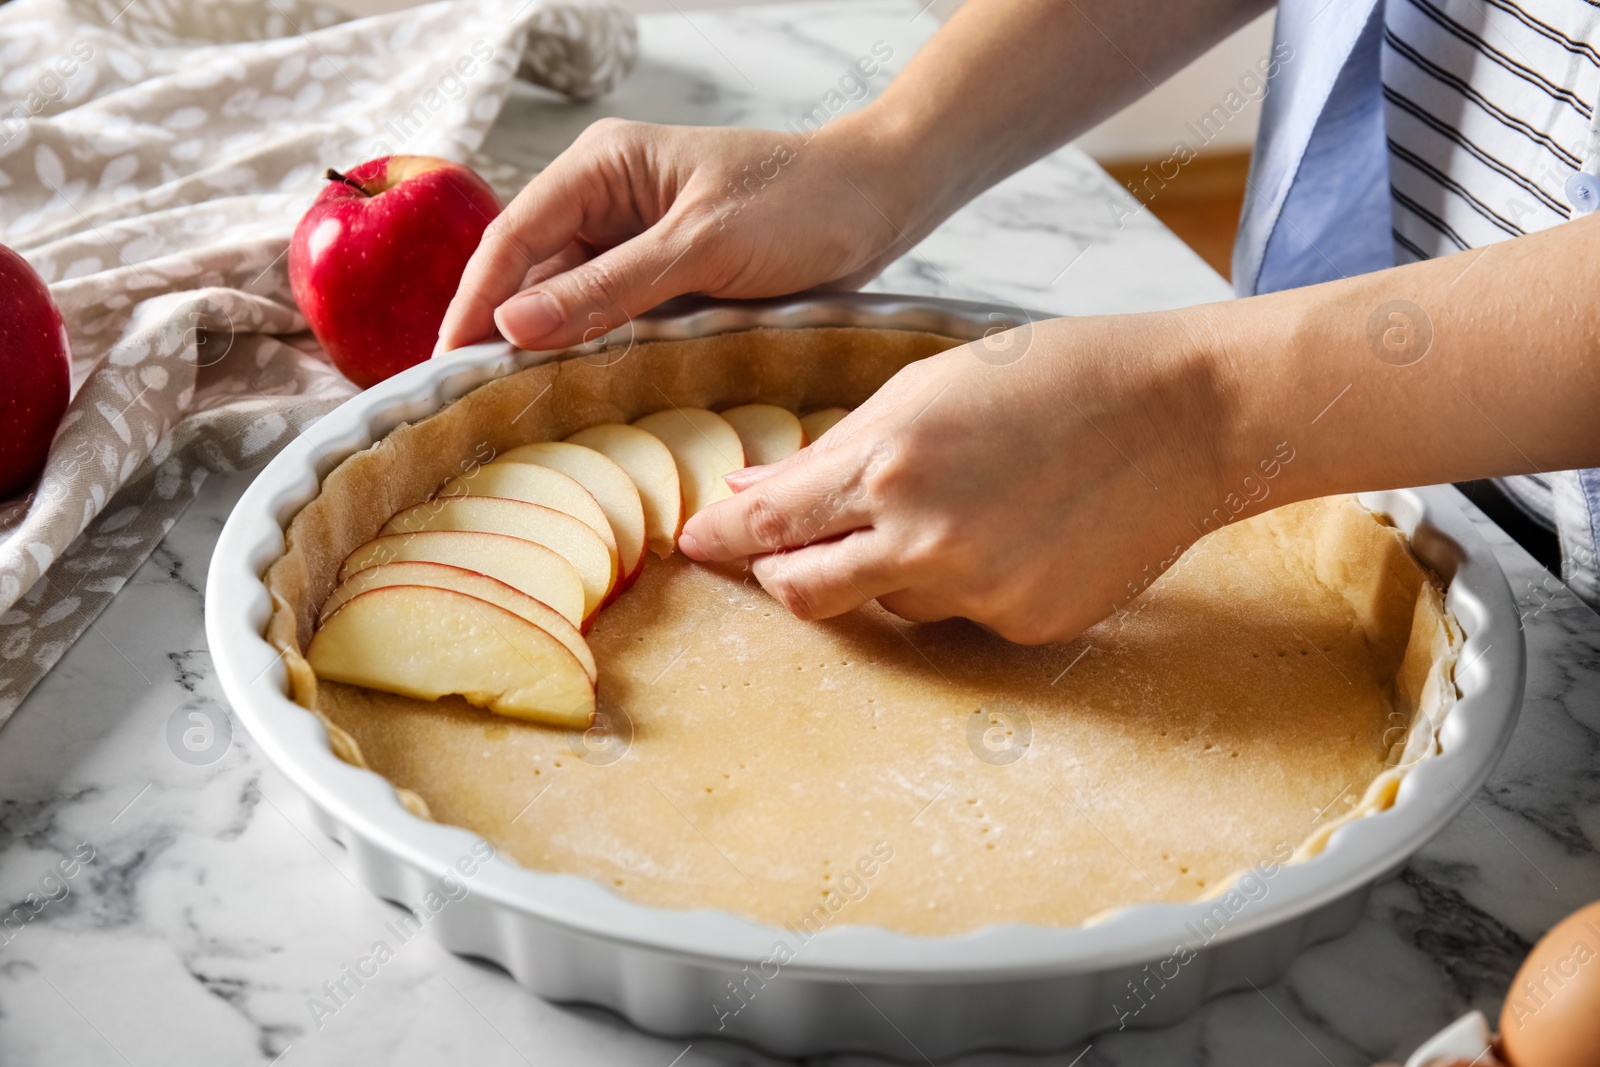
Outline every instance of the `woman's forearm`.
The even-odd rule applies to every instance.
[[[1194,309],[1190,319],[1224,367],[1238,407],[1227,419],[1231,462],[1241,473],[1285,442],[1297,458],[1283,468],[1271,495],[1248,508],[1253,512],[1298,497],[1600,465],[1600,217],[1593,216],[1486,248],[1307,288]]]
[[[1218,40],[1269,6],[1268,0],[1198,0],[1177,4],[1138,0],[969,0],[914,57],[875,103],[842,121],[881,153],[892,153],[894,169],[905,176],[897,197],[905,228],[921,230],[927,217],[941,218],[992,184],[1054,150],[1151,89]]]

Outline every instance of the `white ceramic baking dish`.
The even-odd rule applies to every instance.
[[[1341,827],[1320,855],[1276,871],[1266,889],[1207,940],[1197,938],[1216,902],[1136,904],[1080,929],[996,924],[961,936],[921,937],[847,924],[827,928],[775,966],[775,944],[796,942],[791,932],[714,910],[670,911],[637,904],[585,879],[524,869],[497,858],[473,868],[467,897],[440,912],[427,926],[447,949],[497,962],[530,990],[553,1001],[603,1004],[650,1031],[671,1035],[722,1034],[789,1056],[850,1049],[921,1061],[979,1048],[1051,1051],[1100,1030],[1171,1024],[1219,992],[1275,980],[1306,945],[1344,933],[1358,920],[1373,882],[1392,872],[1452,819],[1487,778],[1513,730],[1524,684],[1524,645],[1510,591],[1489,549],[1444,488],[1375,492],[1362,499],[1410,534],[1416,553],[1449,582],[1447,604],[1467,634],[1455,676],[1461,697],[1440,731],[1441,752],[1406,775],[1392,808]],[[227,699],[268,758],[304,793],[317,824],[349,850],[353,874],[381,898],[413,904],[480,841],[467,830],[421,820],[404,809],[386,780],[336,759],[320,721],[287,698],[285,672],[263,636],[270,604],[260,577],[284,549],[283,529],[335,465],[406,421],[418,420],[487,381],[556,357],[487,343],[417,366],[363,393],[324,418],[273,460],[241,499],[220,537],[206,587],[206,625],[210,649]],[[694,337],[753,327],[864,326],[927,330],[972,340],[1028,317],[1017,308],[901,296],[841,294],[741,303],[681,302],[638,320],[595,358],[612,359],[628,341]]]

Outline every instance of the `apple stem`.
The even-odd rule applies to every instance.
[[[357,190],[367,197],[371,195],[361,184],[332,168],[326,170],[325,176],[328,180],[341,182]]]

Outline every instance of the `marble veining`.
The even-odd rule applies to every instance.
[[[29,916],[0,930],[0,1064],[197,1064],[593,1064],[671,1067],[782,1062],[724,1042],[656,1039],[597,1009],[553,1007],[530,996],[494,968],[450,956],[423,933],[399,937],[398,910],[353,884],[342,851],[310,824],[294,790],[229,720],[205,650],[200,592],[217,533],[250,476],[212,477],[164,542],[0,732],[0,906]],[[1493,544],[1524,614],[1530,667],[1525,709],[1509,749],[1486,789],[1394,879],[1377,886],[1362,922],[1348,936],[1303,953],[1280,983],[1216,999],[1189,1019],[1160,1031],[1103,1034],[1058,1056],[974,1055],[964,1065],[1356,1065],[1397,1058],[1470,1007],[1494,1013],[1522,953],[1553,922],[1600,892],[1600,619],[1467,504]],[[570,108],[531,88],[514,93],[487,151],[524,172],[542,167],[591,120],[605,113],[668,122],[780,126],[812,109],[876,40],[891,44],[897,70],[934,28],[917,4],[873,1],[647,16],[638,73],[609,100]],[[1078,152],[1057,152],[987,193],[890,267],[872,288],[1001,300],[1059,314],[1169,308],[1226,297],[1228,287]],[[388,950],[372,977],[355,987],[344,976],[382,941]],[[350,992],[331,1013],[314,1009],[341,980]],[[173,739],[208,722],[198,753]],[[880,1062],[840,1055],[828,1067]],[[87,855],[66,878],[63,862]]]

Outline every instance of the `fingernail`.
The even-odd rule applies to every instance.
[[[543,292],[524,293],[502,304],[495,313],[496,322],[503,334],[517,344],[536,342],[559,328],[563,321],[560,309],[553,298]]]
[[[696,539],[690,534],[686,532],[679,535],[678,545],[681,551],[690,558],[699,560],[705,558],[704,552]]]
[[[724,481],[732,489],[737,492],[761,480],[768,475],[771,464],[746,467],[732,471],[724,476]]]
[[[442,336],[436,343],[430,355],[430,358],[436,358],[445,353],[446,349]]]

